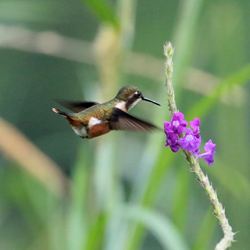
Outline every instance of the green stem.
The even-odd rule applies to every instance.
[[[187,159],[190,164],[191,170],[196,174],[197,178],[201,185],[205,190],[214,208],[214,213],[215,215],[218,219],[222,228],[224,235],[220,242],[216,245],[215,250],[223,250],[229,248],[234,240],[234,234],[226,216],[225,211],[225,210],[220,202],[219,202],[217,194],[210,183],[208,176],[204,174],[200,167],[198,158],[195,157],[191,154],[189,152],[185,152]]]
[[[174,113],[178,112],[178,110],[175,101],[175,95],[172,83],[173,81],[173,60],[174,48],[173,48],[171,43],[169,41],[164,47],[164,54],[166,58],[165,67],[165,73],[166,81],[165,83],[166,91],[168,98],[168,102],[170,114],[171,116]]]
[[[196,174],[197,178],[201,185],[205,190],[214,208],[214,214],[218,219],[222,228],[224,235],[220,242],[216,245],[215,250],[224,250],[231,246],[231,244],[234,240],[234,234],[231,227],[225,214],[225,210],[220,202],[219,202],[217,194],[210,183],[207,175],[204,174],[200,167],[199,162],[199,158],[196,157],[191,153],[183,149],[184,155],[185,153],[186,158],[190,165],[191,171]],[[166,57],[166,89],[169,107],[170,114],[173,115],[173,113],[178,112],[177,106],[175,100],[175,96],[173,87],[172,83],[173,75],[173,57],[174,49],[169,41],[164,47],[164,54]],[[183,138],[183,135],[179,136]]]

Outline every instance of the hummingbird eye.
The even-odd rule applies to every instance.
[[[142,96],[142,93],[138,91],[139,92],[136,92],[134,96],[138,98]]]

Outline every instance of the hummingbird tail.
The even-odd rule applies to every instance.
[[[55,108],[52,108],[52,111],[61,115],[65,117],[66,118],[70,118],[70,116],[65,112],[59,110]]]
[[[80,127],[82,126],[81,122],[76,119],[69,114],[65,112],[59,110],[55,108],[53,108],[52,111],[61,115],[67,119],[71,126],[76,127]]]

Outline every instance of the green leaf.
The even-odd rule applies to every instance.
[[[125,218],[134,220],[145,225],[146,228],[154,234],[154,235],[159,241],[164,249],[179,250],[185,250],[189,249],[189,248],[183,237],[179,231],[176,227],[167,217],[143,208],[136,206],[125,206],[122,210],[122,214]]]
[[[194,115],[196,116],[194,117],[200,117],[204,116],[207,112],[216,102],[223,94],[230,92],[233,88],[234,86],[238,85],[238,86],[246,84],[249,81],[250,77],[250,65],[247,65],[242,69],[234,74],[221,81],[221,82],[210,94],[205,97],[192,108],[189,112],[187,116],[187,120],[192,120]]]
[[[173,197],[172,212],[172,216],[173,222],[177,225],[180,230],[185,231],[185,228],[187,220],[187,214],[188,202],[190,198],[190,182],[191,176],[187,168],[186,169],[183,163],[183,167],[178,170],[177,177],[177,181],[174,194]]]
[[[156,159],[157,163],[151,171],[150,177],[148,180],[146,176],[142,178],[145,182],[146,179],[148,182],[146,186],[145,183],[139,185],[133,188],[141,189],[141,193],[137,194],[135,198],[140,200],[142,206],[147,208],[152,206],[155,200],[158,191],[163,179],[166,175],[170,168],[171,164],[174,159],[175,155],[173,154],[168,154],[168,157],[166,157],[167,151],[165,147],[164,149],[163,144],[159,144],[162,149],[159,149],[159,154],[158,159]],[[138,244],[140,241],[144,232],[144,227],[140,224],[136,224],[133,235],[132,234],[131,238],[128,243],[127,249],[131,250],[133,249],[137,249]],[[142,164],[145,174],[148,174],[148,169],[146,172],[145,169],[150,167],[150,164],[153,158],[151,154],[151,159],[146,157],[147,154],[145,154],[145,160]],[[148,144],[148,148],[150,148],[150,145],[155,147],[156,143]],[[148,150],[144,151],[148,153]],[[138,193],[135,190],[134,193]],[[152,150],[150,153],[152,154]]]
[[[95,222],[92,225],[88,233],[87,240],[87,242],[84,248],[82,249],[86,250],[90,250],[101,249],[101,247],[103,240],[105,232],[105,229],[107,221],[107,217],[105,214],[101,213],[96,217],[96,218]]]
[[[215,218],[211,216],[212,212],[212,208],[210,207],[209,207],[205,215],[198,233],[197,238],[193,247],[192,248],[193,250],[197,250],[206,249],[210,241],[216,225],[217,225],[217,222]]]
[[[68,225],[68,245],[69,249],[76,250],[81,249],[86,243],[87,227],[88,219],[86,216],[86,209],[87,197],[86,193],[87,185],[87,174],[86,157],[87,153],[84,151],[84,147],[80,147],[78,155],[78,159],[75,170],[73,174],[73,180],[71,186],[72,197],[71,198],[70,210],[68,214],[69,218]]]
[[[102,21],[112,25],[113,26],[118,29],[119,27],[119,22],[114,9],[107,1],[103,0],[83,0],[89,7],[101,20]]]

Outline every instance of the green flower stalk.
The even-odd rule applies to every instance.
[[[177,107],[175,101],[175,95],[172,83],[173,79],[173,60],[172,60],[174,52],[174,48],[172,46],[170,42],[168,42],[164,47],[164,54],[166,58],[165,67],[165,73],[166,81],[165,83],[166,91],[168,98],[168,104],[171,116],[174,113],[178,112]]]
[[[216,245],[215,250],[224,250],[231,246],[231,245],[234,240],[234,234],[226,216],[225,210],[220,202],[219,202],[217,194],[210,183],[208,176],[204,174],[199,165],[199,159],[203,158],[209,165],[213,164],[214,160],[213,156],[215,152],[216,145],[210,140],[204,145],[205,153],[201,154],[199,148],[201,140],[200,131],[199,129],[200,125],[199,117],[190,122],[192,128],[187,128],[187,121],[184,120],[184,115],[178,111],[175,100],[175,96],[172,82],[173,76],[173,60],[174,49],[169,41],[164,47],[164,54],[166,58],[166,69],[165,73],[166,77],[166,83],[165,83],[169,109],[172,118],[171,122],[164,122],[164,128],[167,138],[167,144],[164,146],[169,146],[173,152],[177,152],[180,147],[183,151],[190,166],[192,172],[196,174],[197,178],[201,185],[205,190],[214,208],[214,213],[218,219],[224,235],[220,242]]]

